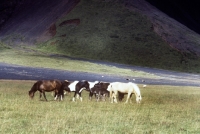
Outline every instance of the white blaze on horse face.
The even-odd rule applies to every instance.
[[[73,82],[69,85],[70,91],[75,91],[76,89],[76,84],[80,81],[75,81]]]

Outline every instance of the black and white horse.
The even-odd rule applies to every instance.
[[[95,85],[99,83],[99,81],[90,82],[88,81],[90,89],[89,98],[91,101],[93,94],[93,92],[91,90]]]
[[[62,82],[62,84],[61,89],[66,91],[69,92],[74,92],[74,95],[72,101],[75,101],[76,94],[77,96],[78,94],[77,98],[80,98],[81,102],[82,100],[81,93],[83,90],[90,91],[90,89],[88,81],[68,81],[66,80]]]

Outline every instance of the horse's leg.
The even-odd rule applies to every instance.
[[[82,102],[82,100],[81,93],[78,94],[81,102]]]
[[[40,92],[40,101],[42,97],[42,92]]]
[[[57,100],[58,96],[58,95],[55,90],[54,96],[54,100]]]
[[[113,93],[114,92],[110,91],[110,95],[111,103],[113,103]]]
[[[43,94],[43,95],[46,101],[47,101],[46,96],[44,91]]]
[[[130,99],[130,103],[132,103],[132,98],[131,100],[132,96],[132,92],[130,95],[129,101]]]
[[[128,101],[130,97],[131,93],[128,93],[127,98],[125,103],[128,103]]]
[[[62,101],[64,97],[64,91],[60,89],[59,91],[58,89],[57,98],[55,99],[60,98],[58,99]]]
[[[92,100],[93,93],[91,91],[89,94],[89,100]]]
[[[103,97],[103,101],[106,101],[106,94],[104,92]]]
[[[118,91],[115,91],[114,94],[114,102],[117,103],[117,97]]]
[[[78,99],[80,98],[79,93],[76,95],[77,100]]]
[[[97,103],[99,101],[100,97],[100,91],[97,95]]]
[[[64,91],[62,91],[64,90],[60,91],[61,98],[61,102],[64,98]]]
[[[75,97],[77,93],[75,91],[74,96],[72,100],[74,103],[75,101]]]

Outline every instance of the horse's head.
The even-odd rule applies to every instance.
[[[29,97],[32,98],[34,97],[34,93],[31,91],[29,91]]]
[[[139,103],[141,102],[142,98],[139,87],[138,88],[137,84],[131,83],[132,84],[134,89],[134,93],[136,97],[136,102]]]
[[[139,103],[140,103],[142,99],[141,95],[136,95],[136,102]]]
[[[90,86],[88,81],[85,81],[84,83],[84,87],[85,87],[87,91],[90,91]]]
[[[29,94],[29,97],[32,98],[34,97],[34,93],[38,90],[37,89],[38,82],[34,83],[34,84],[28,94]]]

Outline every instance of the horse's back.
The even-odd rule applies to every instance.
[[[134,87],[136,84],[134,86],[134,83],[129,83],[131,82],[127,83],[118,82],[114,82],[110,84],[110,90],[114,91],[118,91],[122,93],[126,93],[130,92],[133,93],[134,91]]]
[[[58,90],[61,88],[62,84],[60,80],[41,80],[43,81],[38,81],[39,90],[43,90],[49,92],[49,91]]]
[[[90,89],[94,87],[95,85],[99,83],[99,81],[91,82],[88,81],[89,85],[89,87]]]
[[[71,92],[72,91],[76,91],[76,84],[80,81],[75,81],[73,82],[68,86]]]

